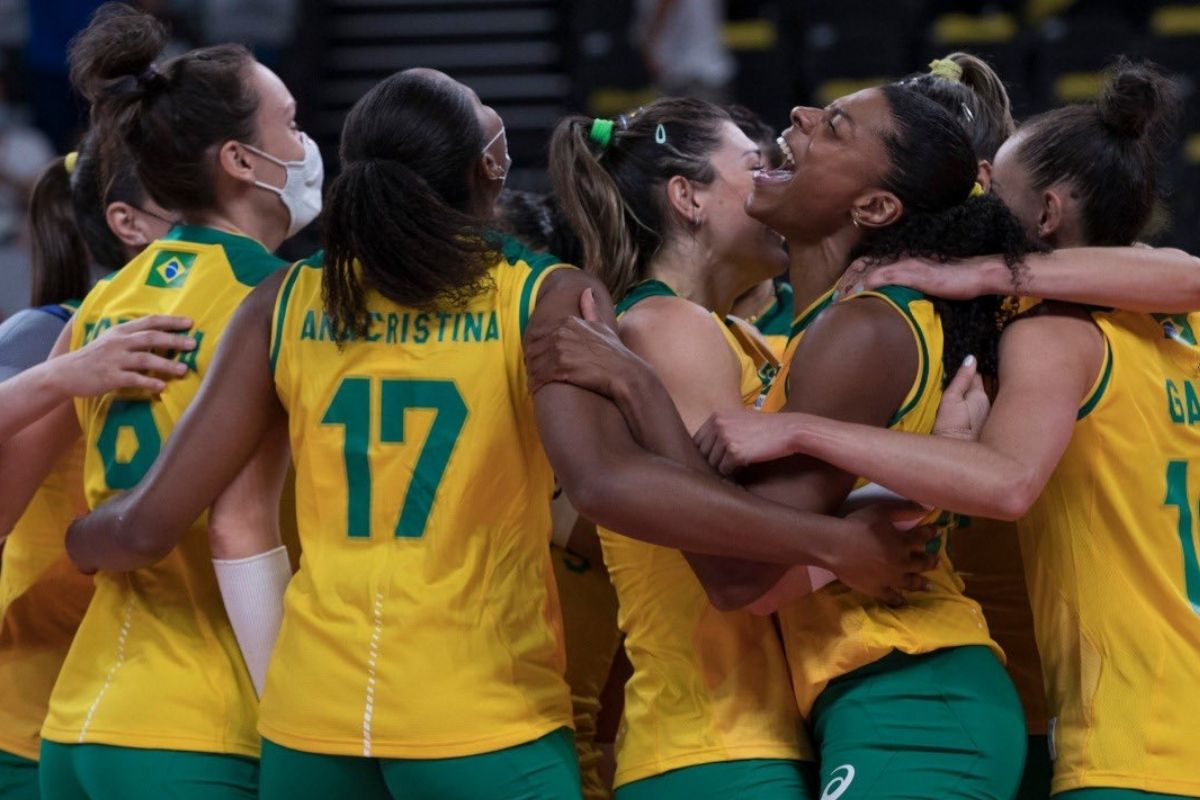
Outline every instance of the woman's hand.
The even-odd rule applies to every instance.
[[[839,298],[890,285],[906,286],[933,297],[963,301],[989,294],[1013,294],[1017,292],[1007,267],[998,257],[977,257],[951,263],[946,263],[920,258],[903,258],[890,264],[876,265],[862,259],[855,261],[844,275],[837,288]]]
[[[54,384],[65,397],[79,397],[96,396],[123,389],[136,389],[158,394],[166,388],[166,381],[149,373],[172,379],[182,377],[189,370],[186,364],[153,351],[189,351],[195,348],[195,339],[178,332],[190,330],[193,320],[182,316],[151,315],[117,325],[80,349],[56,357],[47,362],[52,371]]]
[[[751,464],[771,461],[792,455],[795,451],[787,440],[777,415],[739,409],[718,412],[712,415],[696,433],[693,438],[701,453],[716,470],[727,476]]]
[[[929,589],[929,582],[920,574],[936,568],[938,556],[927,552],[927,545],[938,536],[937,528],[928,526],[906,528],[904,522],[897,526],[896,517],[909,517],[918,507],[911,503],[889,503],[875,503],[848,515],[845,519],[859,523],[852,534],[842,537],[839,549],[828,566],[841,582],[853,589],[892,606],[903,605],[903,593]]]
[[[944,389],[932,434],[969,441],[978,441],[990,410],[990,403],[977,369],[977,361],[974,356],[968,356],[949,385]]]
[[[549,383],[556,382],[569,383],[621,402],[633,394],[637,383],[651,368],[623,344],[616,332],[600,320],[591,288],[581,294],[580,305],[582,317],[572,317],[561,323],[545,326],[531,325],[526,335],[524,351],[531,393]]]

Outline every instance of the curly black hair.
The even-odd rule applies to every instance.
[[[1003,202],[991,195],[974,195],[978,161],[968,133],[946,109],[909,85],[901,83],[882,87],[892,113],[892,130],[883,136],[891,165],[883,183],[902,203],[904,212],[891,226],[869,230],[853,255],[881,264],[911,255],[942,262],[981,255],[1001,254],[1018,281],[1023,256],[1039,249]],[[1007,314],[1003,298],[992,296],[965,302],[933,301],[942,323],[944,339],[943,361],[947,380],[954,375],[966,355],[976,355],[981,375],[995,377],[998,368],[997,345]]]
[[[979,255],[1001,255],[1013,274],[1014,286],[1020,282],[1024,256],[1032,252],[1044,252],[1047,248],[1030,240],[1020,223],[1003,202],[993,195],[984,194],[939,212],[910,212],[893,225],[873,231],[865,238],[854,255],[875,263],[889,263],[904,257],[925,258],[943,263]],[[943,354],[944,380],[949,381],[969,354],[978,358],[980,374],[991,378],[997,374],[999,334],[1014,312],[1005,298],[989,294],[969,301],[953,301],[931,298],[943,325],[944,345]]]

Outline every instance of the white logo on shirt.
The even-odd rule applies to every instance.
[[[819,800],[838,800],[850,787],[856,773],[855,768],[851,765],[847,764],[838,767],[831,772],[831,777]]]

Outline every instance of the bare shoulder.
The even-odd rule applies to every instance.
[[[621,316],[619,331],[624,341],[632,346],[632,342],[647,342],[684,340],[693,336],[699,336],[712,342],[721,340],[718,324],[710,312],[701,306],[684,298],[668,296],[647,297]]]
[[[836,303],[823,312],[812,324],[800,346],[809,344],[810,348],[880,346],[904,346],[913,347],[913,339],[909,325],[893,306],[880,298],[872,296],[863,296]]]
[[[577,294],[588,288],[601,292],[607,297],[608,293],[601,282],[596,278],[581,269],[566,264],[561,268],[555,269],[547,275],[541,284],[538,296],[539,303],[557,294],[573,292]]]
[[[1087,310],[1077,305],[1061,303],[1042,303],[1035,309],[1011,322],[1001,335],[999,349],[1001,387],[1028,376],[1055,383],[1063,382],[1076,389],[1080,386],[1086,387],[1098,374],[1104,363],[1106,347],[1104,335]]]
[[[615,314],[611,297],[601,281],[579,269],[568,266],[554,270],[542,280],[530,322],[552,323],[573,316],[581,316],[581,297],[586,290],[591,290],[595,298],[597,310],[602,320],[615,328]]]
[[[1088,310],[1076,304],[1045,301],[1010,322],[1006,327],[1001,337],[1001,351],[1015,347],[1030,353],[1039,348],[1055,349],[1060,343],[1084,343],[1090,341],[1096,344],[1101,344],[1104,338]]]
[[[876,297],[862,297],[832,305],[811,325],[794,352],[789,371],[787,409],[871,424],[882,424],[897,410],[917,379],[919,364],[918,346],[907,321],[888,303]]]

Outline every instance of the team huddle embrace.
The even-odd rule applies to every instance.
[[[0,326],[0,355],[20,344],[26,363],[0,377],[0,687],[0,797],[63,800],[369,798],[402,800],[731,798],[831,800],[1200,798],[1200,565],[1195,519],[1200,485],[1200,262],[1186,253],[1139,245],[1156,206],[1161,158],[1182,103],[1174,80],[1152,64],[1118,61],[1096,99],[1015,124],[1002,79],[981,59],[957,52],[908,78],[793,111],[781,135],[744,111],[690,98],[662,98],[614,119],[563,118],[549,142],[550,196],[504,191],[510,165],[504,121],[468,87],[430,68],[386,77],[354,104],[341,133],[339,174],[325,186],[320,150],[298,127],[289,89],[241,46],[219,45],[164,58],[165,31],[149,15],[109,3],[71,44],[71,78],[92,109],[81,146],[42,175],[29,212],[38,237],[35,306]],[[321,251],[289,265],[273,252],[320,215]],[[89,264],[110,272],[91,286]]]

